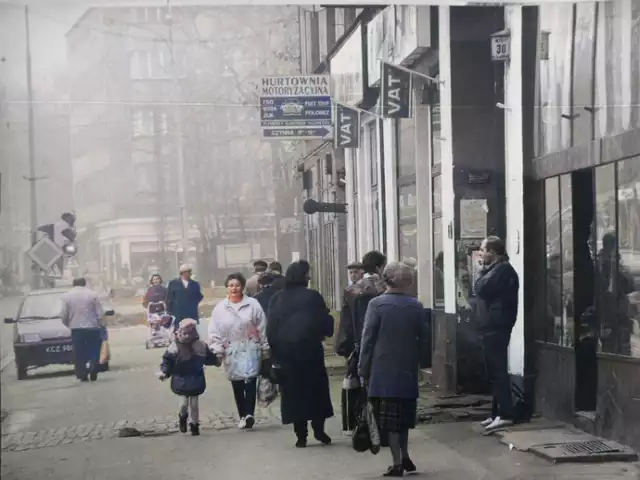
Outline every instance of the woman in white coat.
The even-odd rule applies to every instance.
[[[240,419],[238,427],[242,429],[251,429],[255,422],[256,387],[262,359],[267,357],[269,348],[266,335],[266,319],[265,314],[258,301],[244,294],[246,279],[241,273],[229,274],[225,281],[228,297],[217,304],[212,313],[209,329],[210,347],[220,359],[231,382],[238,412]]]

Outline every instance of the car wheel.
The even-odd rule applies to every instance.
[[[23,380],[27,378],[27,367],[20,364],[16,362],[17,379],[19,380]]]

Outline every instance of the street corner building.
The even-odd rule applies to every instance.
[[[476,306],[474,283],[481,266],[480,243],[489,234],[504,238],[510,259],[520,278],[519,310],[508,353],[514,396],[525,410],[575,424],[594,433],[640,449],[640,403],[640,273],[640,0],[614,0],[607,2],[562,2],[533,6],[396,6],[360,8],[326,8],[313,12],[301,10],[302,72],[330,75],[334,115],[334,140],[306,142],[306,154],[298,163],[303,199],[313,199],[326,207],[305,217],[306,256],[314,267],[312,284],[324,294],[332,308],[338,308],[346,281],[346,265],[374,248],[417,268],[417,296],[432,313],[432,382],[451,392],[482,392],[488,389],[475,322]]]

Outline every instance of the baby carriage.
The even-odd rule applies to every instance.
[[[173,337],[172,326],[175,318],[167,313],[164,302],[150,302],[147,308],[148,321],[149,327],[149,335],[146,341],[146,349],[161,347],[167,347],[171,342]]]

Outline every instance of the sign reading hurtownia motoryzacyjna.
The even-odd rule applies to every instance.
[[[294,139],[330,138],[333,134],[332,125],[333,116],[330,89],[330,75],[300,75],[294,76],[262,77],[260,89],[260,116],[264,139]]]

